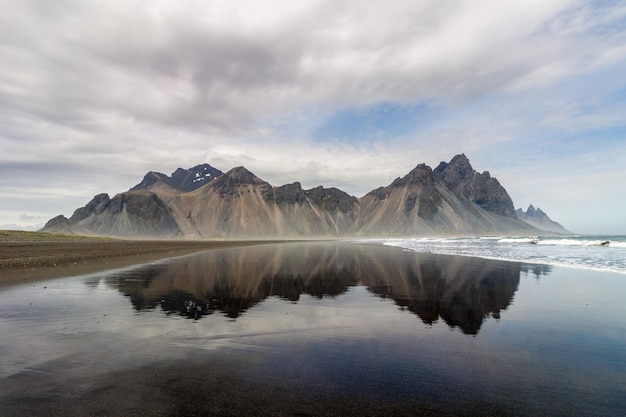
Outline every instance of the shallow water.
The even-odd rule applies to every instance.
[[[122,415],[139,412],[143,415],[240,415],[261,410],[270,415],[311,414],[345,415],[432,412],[507,415],[625,415],[626,407],[626,279],[619,274],[453,256],[414,253],[380,245],[318,242],[281,244],[212,251],[119,271],[4,288],[0,292],[0,415]]]

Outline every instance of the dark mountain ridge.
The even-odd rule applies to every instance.
[[[474,170],[464,154],[454,157],[449,163],[443,162],[434,170],[425,164],[419,164],[405,176],[397,178],[387,186],[377,188],[359,199],[336,188],[317,187],[306,190],[297,182],[275,187],[241,166],[224,173],[206,164],[187,169],[179,168],[170,176],[150,171],[138,185],[111,198],[105,194],[99,194],[84,207],[77,209],[69,220],[81,229],[97,235],[130,237],[234,238],[377,236],[501,234],[537,234],[536,228],[518,219],[512,200],[502,185],[486,171],[481,174]],[[54,224],[68,226],[60,218],[42,230],[54,231]]]
[[[224,173],[208,164],[202,164],[188,169],[179,168],[169,176],[161,173],[152,171],[145,175],[141,183],[132,188],[131,191],[144,190],[148,190],[156,183],[160,181],[179,191],[186,192],[195,190],[205,185]]]
[[[434,171],[435,177],[457,196],[468,199],[487,211],[509,217],[515,217],[515,209],[512,201],[505,189],[496,179],[491,177],[489,171],[485,171],[481,174],[473,170],[468,158],[463,154],[454,157],[450,163],[441,162]]]

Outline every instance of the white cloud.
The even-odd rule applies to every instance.
[[[58,199],[47,205],[51,215],[74,211],[76,200],[58,192],[67,188],[85,203],[96,193],[122,191],[136,184],[147,170],[171,171],[206,161],[223,170],[242,164],[276,185],[298,180],[306,186],[337,186],[357,195],[389,182],[421,162],[433,164],[464,151],[479,170],[499,168],[507,163],[515,164],[520,141],[538,142],[542,128],[561,133],[620,125],[625,101],[610,99],[617,89],[625,89],[626,33],[623,25],[626,7],[618,2],[596,3],[574,0],[531,1],[523,2],[434,0],[428,1],[388,0],[384,6],[355,0],[279,1],[94,1],[61,0],[50,2],[7,0],[0,18],[0,57],[0,138],[1,200],[14,199],[15,189],[29,188],[33,200],[23,209],[25,214],[41,200]],[[439,110],[438,119],[416,127],[399,138],[318,143],[311,134],[328,116],[349,106],[365,107],[381,102],[404,104],[431,102]],[[4,222],[17,222],[16,213],[0,210]],[[496,155],[510,143],[514,151]],[[512,184],[507,188],[532,186]]]

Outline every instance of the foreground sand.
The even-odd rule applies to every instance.
[[[35,233],[9,233],[5,231],[0,234],[0,284],[9,284],[27,281],[84,274],[129,266],[206,250],[266,243],[269,241],[248,241],[238,240],[226,241],[140,240],[126,240],[78,237]]]
[[[229,355],[217,355],[202,360],[184,359],[172,364],[156,364],[109,373],[95,378],[81,378],[81,393],[80,397],[63,383],[57,389],[54,401],[41,398],[38,393],[49,389],[47,380],[30,380],[28,385],[20,378],[14,379],[3,389],[21,400],[0,403],[0,414],[5,411],[12,416],[39,416],[45,406],[45,416],[130,416],[134,415],[167,417],[228,416],[310,416],[332,417],[393,416],[447,417],[455,416],[474,417],[502,417],[511,415],[505,410],[483,403],[445,410],[435,404],[413,401],[388,401],[338,392],[331,396],[320,394],[314,390],[297,392],[254,381],[246,376],[245,364],[250,359]]]

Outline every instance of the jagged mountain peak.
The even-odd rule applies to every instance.
[[[231,169],[222,176],[220,180],[224,181],[226,180],[240,184],[249,184],[253,185],[258,184],[265,184],[266,182],[244,167],[240,166]]]
[[[466,188],[467,183],[473,181],[475,172],[468,158],[463,154],[454,156],[449,163],[442,161],[433,171],[436,177],[448,188],[454,191],[459,187]],[[469,190],[463,189],[462,191],[465,197],[469,197]]]
[[[549,219],[549,217],[541,208],[537,207],[536,208],[531,204],[530,204],[525,213],[521,208],[517,208],[516,212],[519,216],[523,216],[525,220],[526,219],[530,218],[541,219],[545,218]]]
[[[198,188],[215,179],[223,174],[221,171],[205,163],[191,168],[188,170],[188,174],[184,175],[176,176],[172,173],[172,179],[182,184],[183,191],[190,191]]]
[[[273,199],[273,191],[271,185],[248,170],[242,166],[231,169],[210,183],[209,188],[217,192],[224,197],[225,195],[234,196],[239,195],[245,188],[253,187],[257,189],[264,199]]]
[[[433,174],[432,168],[422,163],[418,165],[406,175],[402,178],[398,178],[392,182],[391,187],[402,187],[410,185],[426,185],[430,186],[434,185],[435,178]]]
[[[441,162],[434,171],[434,175],[442,184],[456,195],[460,197],[468,199],[479,206],[486,211],[507,217],[515,218],[516,217],[513,203],[509,195],[496,178],[491,177],[490,171],[485,171],[481,174],[474,170],[470,163],[468,158],[463,154],[454,156],[450,162],[451,163]]]
[[[539,217],[547,216],[547,214],[541,210],[542,209],[538,207],[536,209],[531,203],[524,214],[523,210],[521,208],[515,211],[519,211],[527,216],[541,216]]]
[[[149,190],[155,186],[158,182],[162,182],[179,191],[186,192],[193,191],[205,185],[223,174],[221,171],[206,163],[187,169],[178,168],[169,176],[158,172],[150,171],[144,177],[141,183],[132,188],[131,191],[144,190]]]
[[[449,165],[460,166],[465,166],[470,165],[471,168],[469,158],[463,153],[456,155],[451,159]]]
[[[531,203],[525,213],[520,207],[515,211],[518,218],[523,221],[541,230],[558,233],[569,233],[569,231],[560,224],[554,221],[542,210],[539,207],[535,208]]]

